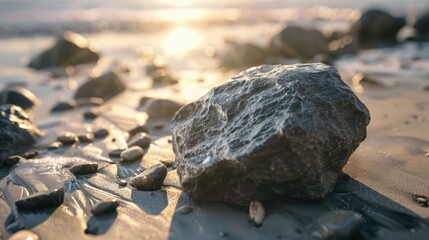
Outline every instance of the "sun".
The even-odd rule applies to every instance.
[[[196,48],[201,45],[202,39],[202,34],[195,30],[195,29],[184,26],[177,26],[165,35],[162,42],[162,47],[166,55],[173,56],[182,56],[191,50]]]

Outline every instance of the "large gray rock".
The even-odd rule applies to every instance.
[[[316,64],[261,66],[246,70],[222,85],[215,88],[198,100],[185,106],[178,111],[172,121],[173,149],[176,155],[177,169],[183,188],[190,198],[196,201],[220,201],[238,204],[246,204],[252,200],[262,200],[282,193],[292,197],[311,199],[320,199],[330,192],[348,159],[352,153],[366,137],[366,128],[370,120],[369,112],[365,106],[341,79],[336,69],[317,62]]]
[[[29,64],[28,66],[35,69],[42,69],[56,67],[65,67],[71,65],[75,65],[89,63],[96,63],[100,57],[93,46],[90,44],[88,42],[85,38],[78,34],[73,32],[65,32],[57,41],[54,46],[53,46],[34,58]]]
[[[85,99],[95,97],[100,98],[104,100],[108,100],[112,98],[125,90],[126,86],[123,80],[117,72],[113,71],[109,71],[96,78],[89,78],[88,81],[78,88],[74,96],[74,99]]]
[[[31,120],[28,114],[18,106],[6,104],[0,106],[0,162],[2,162],[10,156],[20,154],[30,147],[41,134],[40,130],[37,127]]]

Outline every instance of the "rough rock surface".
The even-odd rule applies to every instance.
[[[43,52],[38,56],[33,59],[28,66],[35,69],[42,69],[54,67],[65,67],[71,65],[75,65],[87,63],[93,63],[97,62],[100,56],[99,56],[94,47],[89,44],[85,38],[78,34],[73,32],[65,32],[57,41],[55,45],[49,49]]]
[[[74,95],[74,99],[78,99],[95,97],[100,98],[106,101],[117,95],[125,90],[125,84],[121,77],[114,71],[109,71],[97,78],[91,78],[85,83],[81,86],[79,88]]]
[[[41,135],[41,131],[37,127],[32,121],[27,113],[19,107],[14,105],[5,104],[0,106],[0,161],[4,161],[6,159],[10,156],[22,153],[34,143],[36,138]]]
[[[252,200],[259,200],[272,197],[278,194],[285,194],[292,197],[312,199],[320,199],[331,191],[343,167],[352,153],[366,137],[366,127],[369,123],[370,117],[368,110],[341,79],[336,69],[327,65],[318,63],[312,64],[261,66],[249,69],[222,85],[215,88],[198,100],[183,107],[176,114],[172,121],[173,149],[176,154],[177,170],[184,190],[191,199],[198,201],[220,201],[246,205]]]
[[[397,43],[397,35],[399,30],[406,25],[405,18],[395,17],[383,11],[379,10],[369,10],[362,15],[352,28],[352,32],[357,37],[360,48],[372,48],[381,46],[390,45]]]

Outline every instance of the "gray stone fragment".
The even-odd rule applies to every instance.
[[[27,113],[19,107],[14,105],[5,104],[0,106],[0,162],[6,159],[10,156],[20,154],[30,148],[31,146],[42,133],[32,121]]]
[[[308,233],[313,237],[317,239],[352,239],[357,233],[359,229],[363,222],[363,219],[361,215],[353,211],[343,210],[338,210],[330,212],[323,215],[310,225],[308,229]]]
[[[41,192],[33,194],[17,201],[15,203],[16,207],[20,209],[24,209],[29,210],[36,209],[44,207],[51,207],[58,206],[62,204],[64,200],[64,190],[61,188],[51,191]]]
[[[119,205],[119,204],[118,200],[114,199],[115,200],[101,202],[96,205],[91,209],[91,213],[94,215],[100,215],[102,214],[111,212],[115,210]]]
[[[154,119],[159,118],[172,118],[177,111],[182,107],[182,105],[174,101],[169,100],[165,99],[150,99],[144,102],[143,111],[147,112],[150,118]]]
[[[93,132],[95,138],[103,138],[109,135],[109,130],[104,128],[100,128],[102,129],[97,129],[97,130]]]
[[[144,150],[138,146],[133,146],[121,152],[120,155],[121,161],[126,162],[134,161],[140,159],[144,154]]]
[[[57,141],[58,141],[64,144],[65,145],[71,145],[79,141],[78,137],[73,133],[69,132],[67,132],[57,137]]]
[[[261,200],[283,194],[297,198],[320,199],[330,192],[348,159],[353,152],[366,137],[366,128],[370,120],[369,112],[365,106],[341,79],[336,69],[330,66],[318,63],[310,64],[263,66],[248,69],[224,84],[213,89],[200,99],[181,108],[172,120],[173,149],[176,155],[177,171],[184,190],[190,198],[196,201],[220,201],[244,205],[253,200]]]
[[[63,101],[59,102],[52,108],[50,112],[52,113],[55,112],[60,112],[69,110],[73,109],[77,106],[76,101],[72,100],[67,100],[69,101]]]
[[[78,88],[74,96],[74,99],[78,99],[95,97],[103,99],[105,101],[110,99],[117,95],[125,90],[125,84],[122,79],[115,71],[110,71],[97,78],[90,78],[88,81]]]
[[[81,164],[75,165],[71,167],[69,169],[72,174],[76,176],[80,175],[93,174],[97,172],[98,170],[98,164],[96,163],[84,163],[86,164]]]
[[[145,191],[155,191],[160,189],[167,174],[167,168],[162,164],[156,164],[149,168],[130,180],[130,185],[137,188],[137,189]]]
[[[142,132],[143,133],[139,133],[133,136],[128,143],[129,148],[130,147],[134,146],[138,146],[142,148],[148,148],[151,143],[152,139],[149,134]]]

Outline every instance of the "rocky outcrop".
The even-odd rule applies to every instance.
[[[5,104],[0,106],[0,162],[2,162],[10,156],[15,155],[22,153],[32,145],[35,141],[37,137],[41,136],[41,131],[37,127],[32,121],[27,113],[21,108],[17,106],[13,105]]]
[[[88,42],[85,38],[78,34],[73,32],[66,32],[58,39],[54,46],[53,46],[34,58],[28,65],[31,68],[38,69],[42,69],[56,67],[65,67],[71,65],[75,65],[89,63],[96,63],[100,57],[96,51],[94,46],[88,43]]]
[[[213,89],[200,99],[185,106],[178,111],[172,121],[173,149],[176,155],[177,169],[183,189],[191,199],[198,201],[220,201],[238,204],[247,204],[252,200],[261,200],[283,194],[296,198],[317,199],[323,198],[331,190],[348,159],[352,153],[366,137],[366,128],[370,120],[369,112],[365,106],[341,79],[336,69],[327,65],[318,63],[312,64],[261,66],[252,68],[240,74],[224,84]]]

